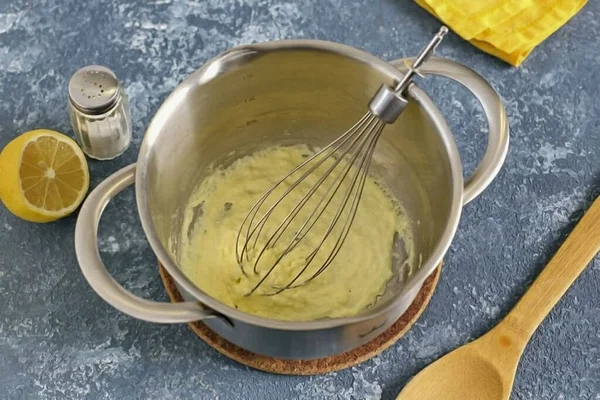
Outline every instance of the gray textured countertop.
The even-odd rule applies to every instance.
[[[221,356],[194,336],[185,325],[164,326],[138,321],[116,311],[94,294],[79,272],[72,245],[75,215],[53,224],[35,225],[17,219],[0,206],[0,398],[19,399],[97,398],[102,399],[331,399],[392,399],[411,376],[438,357],[485,332],[503,317],[544,265],[600,189],[600,43],[600,2],[591,2],[570,23],[540,46],[519,69],[511,68],[451,34],[438,53],[469,65],[489,80],[505,99],[511,127],[511,146],[504,169],[485,193],[466,208],[431,304],[409,333],[385,353],[355,368],[323,376],[307,377],[277,376],[251,370]],[[65,107],[66,85],[71,74],[84,64],[101,63],[111,67],[124,82],[134,117],[134,143],[124,156],[109,162],[89,162],[93,187],[120,167],[134,161],[147,124],[162,100],[184,77],[220,51],[242,43],[285,38],[320,38],[351,44],[387,59],[414,54],[437,28],[438,22],[409,0],[368,1],[192,0],[60,1],[0,0],[0,148],[21,132],[42,126],[71,134]],[[596,259],[545,321],[524,353],[515,384],[513,399],[600,399],[600,259]],[[154,257],[145,240],[136,213],[132,189],[127,191],[110,205],[101,225],[101,253],[117,280],[136,293],[152,299],[166,300]],[[484,151],[486,126],[478,103],[454,83],[435,78],[422,83],[445,114],[455,134],[467,172],[472,170]]]

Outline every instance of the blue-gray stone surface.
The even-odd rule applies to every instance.
[[[513,68],[479,51],[452,33],[437,52],[466,64],[487,78],[503,97],[510,121],[511,145],[504,169],[483,195],[465,208],[438,287],[428,308],[408,334],[380,356],[348,370],[317,377],[278,376],[252,370],[226,359],[201,341],[184,325],[157,325],[136,320],[109,307],[90,288],[79,271],[73,248],[75,215],[55,223],[38,225],[21,221],[0,206],[0,399],[393,399],[410,377],[441,355],[481,335],[499,321],[523,293],[600,190],[600,3],[592,0],[573,20],[538,47],[520,68]],[[410,0],[308,0],[300,2],[281,0],[115,0],[103,1],[55,0],[0,0],[0,148],[21,132],[42,127],[72,134],[65,108],[67,79],[79,67],[94,63],[106,64],[120,76],[130,100],[134,122],[133,145],[122,157],[110,162],[89,162],[93,187],[119,168],[134,161],[146,127],[156,109],[177,83],[218,53],[238,44],[286,38],[317,38],[347,43],[388,59],[415,54],[440,24]],[[600,259],[596,258],[538,330],[524,353],[511,399],[600,399]],[[118,281],[137,294],[157,300],[168,300],[157,273],[156,262],[139,225],[132,189],[127,191],[109,206],[101,225],[100,245],[103,258]],[[421,83],[445,114],[457,138],[466,172],[472,172],[486,144],[486,125],[479,105],[465,90],[444,79],[433,78]]]

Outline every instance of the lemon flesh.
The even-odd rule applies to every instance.
[[[71,214],[82,202],[89,187],[89,171],[84,154],[75,142],[67,136],[55,131],[41,129],[24,133],[13,140],[5,147],[0,155],[0,197],[5,206],[14,214],[22,219],[34,222],[50,222]]]

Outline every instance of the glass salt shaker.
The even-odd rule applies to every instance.
[[[108,68],[97,65],[90,65],[80,69],[71,77],[68,88],[68,110],[72,126],[77,140],[81,148],[89,157],[100,160],[109,160],[121,155],[130,145],[132,134],[130,112],[126,96],[115,74]]]

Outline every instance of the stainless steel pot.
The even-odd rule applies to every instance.
[[[508,146],[508,129],[505,111],[499,96],[488,83],[473,71],[453,61],[435,57],[420,70],[425,74],[445,76],[462,84],[479,99],[488,118],[489,138],[487,150],[481,164],[470,179],[463,184],[461,161],[452,135],[442,115],[425,92],[415,85],[410,86],[411,104],[396,123],[387,127],[378,144],[372,168],[404,205],[414,224],[416,250],[420,253],[422,262],[412,274],[389,290],[377,306],[355,317],[292,323],[256,317],[229,307],[210,297],[187,279],[178,267],[177,245],[182,222],[182,214],[191,193],[211,163],[226,164],[241,156],[273,144],[307,143],[320,145],[328,142],[352,125],[365,112],[369,99],[383,82],[391,84],[400,80],[406,68],[403,59],[388,63],[362,51],[344,45],[321,41],[294,40],[263,43],[235,48],[216,57],[178,86],[157,111],[148,128],[136,163],[117,172],[100,184],[89,196],[81,209],[75,231],[75,248],[82,272],[93,289],[106,301],[121,311],[137,318],[157,323],[179,323],[200,320],[229,341],[256,353],[283,358],[306,359],[328,356],[355,348],[379,335],[407,309],[425,280],[442,260],[456,231],[462,207],[482,192],[497,174],[505,158]],[[122,190],[135,182],[138,209],[144,231],[155,254],[175,281],[186,303],[161,303],[143,299],[128,292],[111,277],[100,259],[97,242],[99,220],[107,203]]]

